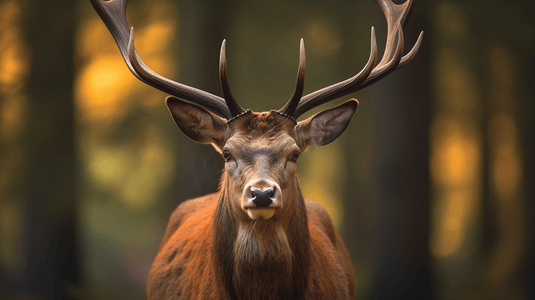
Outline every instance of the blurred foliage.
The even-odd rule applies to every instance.
[[[359,92],[360,108],[345,134],[327,147],[311,147],[299,162],[300,185],[306,198],[319,202],[327,209],[345,240],[354,261],[359,299],[402,299],[400,294],[390,294],[394,269],[411,271],[407,280],[430,267],[428,288],[436,299],[533,299],[534,271],[533,190],[528,189],[533,178],[533,120],[534,24],[527,1],[436,0],[418,4],[406,29],[406,45],[413,44],[420,29],[426,29],[422,50],[428,55],[417,56],[393,81]],[[78,1],[75,11],[74,55],[63,59],[75,62],[72,95],[74,136],[70,136],[76,161],[76,197],[67,201],[74,203],[80,278],[61,287],[71,299],[145,299],[145,281],[171,211],[184,199],[214,191],[223,160],[209,147],[196,145],[176,130],[163,101],[165,95],[138,81],[127,69],[109,32],[88,1]],[[307,74],[305,94],[352,76],[363,67],[369,52],[369,27],[376,26],[380,53],[384,47],[385,20],[373,1],[230,1],[226,3],[214,1],[131,0],[126,14],[130,25],[136,27],[136,48],[146,64],[161,75],[217,94],[218,44],[226,37],[229,75],[234,96],[243,106],[258,111],[281,108],[293,91],[297,66],[299,38],[305,38],[307,50]],[[37,64],[25,26],[28,1],[1,0],[0,13],[0,298],[17,299],[29,296],[20,283],[31,268],[24,240],[28,238],[31,179],[36,169],[30,157],[40,149],[31,149],[31,112],[35,106],[34,89],[29,78]],[[381,116],[404,102],[425,101],[430,107],[423,118],[429,136],[417,136]],[[407,178],[423,172],[428,180],[418,184],[430,194],[419,202],[429,206],[428,214],[417,215],[399,208],[410,204],[380,200],[386,189],[394,194],[419,187],[404,181],[384,187],[392,179]],[[406,168],[398,171],[396,161],[411,155],[398,141],[426,141],[428,169]],[[416,73],[429,78],[429,93],[415,100],[403,95],[401,84],[417,90],[420,83],[412,80]],[[428,224],[426,237],[410,231],[400,236],[395,224]],[[303,118],[345,100],[348,96],[304,114]],[[401,244],[394,249],[380,239],[384,237]],[[415,263],[403,254],[411,253],[422,258]],[[58,176],[54,189],[66,184]],[[59,249],[42,249],[42,253],[53,253]],[[395,95],[395,99],[381,100],[384,95]],[[425,248],[410,243],[418,239]],[[400,256],[390,254],[402,248]],[[385,150],[381,145],[395,145]],[[52,84],[51,91],[61,88]],[[383,178],[390,171],[393,177]]]

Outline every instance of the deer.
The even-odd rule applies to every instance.
[[[300,39],[300,55],[296,82],[293,94],[281,109],[258,113],[241,107],[232,95],[227,75],[226,40],[223,40],[220,51],[219,74],[223,97],[173,81],[154,72],[142,61],[134,46],[134,28],[129,28],[126,19],[127,0],[91,0],[92,4],[111,33],[129,70],[141,81],[170,95],[166,99],[166,104],[175,123],[182,133],[194,142],[211,145],[225,159],[218,192],[181,202],[171,215],[157,254],[149,273],[146,287],[148,299],[354,299],[356,291],[356,283],[350,255],[326,210],[316,202],[305,200],[299,186],[296,162],[309,146],[321,146],[331,143],[344,132],[360,103],[354,98],[300,121],[296,121],[302,114],[318,106],[371,85],[412,60],[420,48],[423,31],[409,52],[403,56],[404,40],[403,29],[415,5],[415,1],[410,0],[400,5],[387,0],[376,0],[386,18],[387,32],[385,51],[378,64],[375,28],[371,27],[371,48],[368,60],[362,70],[352,77],[303,96],[306,58],[304,40]]]

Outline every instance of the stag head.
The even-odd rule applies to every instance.
[[[407,63],[414,58],[422,41],[423,31],[408,54],[402,56],[404,44],[403,27],[415,4],[413,0],[398,5],[388,0],[376,0],[386,17],[388,26],[385,51],[381,60],[377,65],[377,50],[375,30],[371,27],[371,49],[368,61],[362,70],[353,77],[303,96],[305,68],[305,53],[304,40],[300,40],[300,58],[295,89],[289,100],[281,109],[258,113],[242,108],[232,95],[227,77],[226,40],[222,43],[220,55],[219,74],[223,98],[173,81],[158,75],[144,64],[134,48],[134,28],[129,30],[125,14],[127,0],[114,0],[108,1],[90,0],[111,32],[129,69],[140,80],[172,95],[165,100],[176,124],[185,135],[195,142],[212,145],[226,160],[222,184],[230,199],[238,199],[231,203],[238,219],[246,220],[262,218],[276,220],[292,213],[293,202],[299,189],[296,174],[296,161],[309,145],[321,146],[334,141],[347,127],[358,106],[358,100],[351,99],[335,107],[319,113],[303,121],[297,122],[299,116],[317,106],[361,89],[379,80]]]

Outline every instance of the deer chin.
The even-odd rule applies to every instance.
[[[276,209],[275,207],[260,208],[256,208],[250,207],[252,208],[246,208],[246,211],[249,217],[254,220],[257,220],[262,218],[267,220],[268,219],[272,218],[275,213]]]

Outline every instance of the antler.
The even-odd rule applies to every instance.
[[[245,110],[232,98],[228,84],[226,72],[225,41],[222,43],[220,62],[220,79],[225,99],[212,94],[168,79],[156,73],[143,63],[134,46],[134,32],[133,27],[129,30],[126,18],[126,8],[128,0],[90,0],[93,6],[110,31],[118,46],[123,58],[132,74],[145,83],[165,92],[182,99],[196,103],[212,110],[219,115],[225,118],[231,119]]]
[[[237,102],[233,97],[231,93],[230,86],[228,80],[227,74],[226,53],[226,40],[224,39],[222,43],[220,54],[219,71],[220,82],[223,94],[227,105],[233,118],[238,115],[245,111]]]
[[[300,58],[295,88],[293,93],[290,99],[283,108],[281,108],[278,112],[286,115],[292,118],[298,105],[303,93],[304,87],[304,81],[306,60],[305,51],[304,41],[302,38],[300,41]]]
[[[415,0],[409,0],[402,4],[396,4],[389,0],[375,0],[380,6],[387,20],[387,36],[385,52],[380,62],[374,67],[377,57],[377,47],[374,27],[371,28],[371,49],[368,61],[364,68],[356,75],[348,79],[311,93],[302,97],[296,97],[295,92],[293,96],[279,112],[286,114],[296,119],[305,112],[315,107],[332,100],[359,90],[370,85],[383,78],[393,71],[405,65],[414,58],[421,44],[423,36],[423,30],[420,34],[415,44],[409,53],[402,57],[402,53],[404,44],[403,28],[415,4]],[[300,60],[299,69],[299,73],[303,73],[301,77],[304,81],[304,63],[302,65]],[[298,75],[298,81],[296,84],[296,92],[299,85],[301,90],[304,82],[300,82]],[[303,61],[304,53],[304,47],[301,43],[301,56]],[[294,112],[291,107],[296,107]]]

